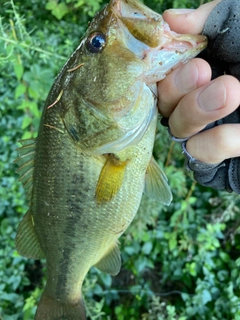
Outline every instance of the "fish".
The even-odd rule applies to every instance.
[[[111,0],[108,5],[95,15],[79,45],[67,61],[53,83],[44,106],[37,138],[20,141],[19,156],[17,160],[19,174],[29,200],[29,208],[18,227],[16,238],[16,248],[20,255],[35,259],[46,259],[46,285],[39,302],[34,320],[83,320],[87,318],[81,288],[89,269],[93,266],[111,275],[117,275],[121,267],[121,259],[118,240],[130,224],[137,212],[143,193],[168,206],[173,198],[165,175],[152,155],[158,117],[157,106],[157,82],[163,79],[172,69],[194,57],[206,47],[207,41],[203,35],[179,35],[172,31],[160,15],[136,0]]]

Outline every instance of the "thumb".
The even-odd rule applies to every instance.
[[[169,25],[172,30],[178,33],[189,34],[198,34],[202,33],[203,28],[206,21],[209,15],[214,8],[221,0],[215,0],[205,4],[201,6],[196,10],[188,9],[172,9],[166,10],[163,14],[164,19]]]

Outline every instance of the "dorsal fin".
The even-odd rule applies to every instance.
[[[36,234],[34,228],[34,220],[30,209],[28,211],[24,216],[18,227],[16,238],[16,247],[19,254],[25,257],[36,259],[40,259],[45,258],[44,252],[42,250]]]
[[[152,156],[146,172],[145,183],[145,188],[144,193],[152,199],[153,199],[165,205],[169,205],[171,203],[172,199],[172,193],[167,181],[168,181],[166,176],[159,166],[158,164]]]
[[[26,139],[28,140],[23,140],[19,141],[21,144],[23,146],[17,149],[19,156],[15,161],[18,165],[19,167],[16,172],[20,175],[19,181],[21,181],[27,193],[28,198],[30,198],[32,190],[33,180],[33,176],[34,162],[36,143],[36,139]]]
[[[29,258],[38,259],[44,258],[45,256],[41,248],[34,229],[34,223],[33,216],[30,208],[25,215],[20,223],[17,231],[16,242],[17,251],[22,255]],[[21,181],[26,191],[29,199],[31,195],[33,183],[33,179],[34,161],[36,145],[36,139],[28,139],[19,141],[23,147],[18,148],[19,157],[15,161],[18,165],[17,173],[20,175],[19,181]]]

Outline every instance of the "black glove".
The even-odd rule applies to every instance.
[[[209,41],[208,46],[198,57],[205,59],[210,65],[212,69],[213,79],[224,74],[229,74],[234,76],[240,80],[240,0],[222,0],[214,9],[210,14],[204,26],[203,34],[207,36]],[[220,190],[226,190],[230,192],[234,191],[240,194],[240,157],[228,159],[217,165],[209,164],[201,162],[193,158],[186,150],[186,141],[182,141],[182,148],[186,158],[186,167],[194,172],[194,177],[201,185],[211,187]],[[222,119],[208,125],[203,131],[225,123],[240,123],[240,108],[239,108],[233,112],[233,113]],[[181,142],[181,139],[172,139]]]

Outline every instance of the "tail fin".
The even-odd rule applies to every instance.
[[[84,304],[83,299],[81,299],[76,303],[65,302],[55,300],[49,297],[43,292],[43,294],[40,300],[36,314],[34,320],[86,320],[86,316]]]

